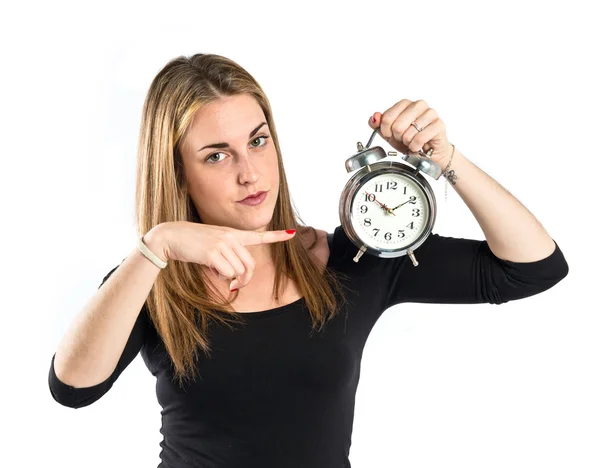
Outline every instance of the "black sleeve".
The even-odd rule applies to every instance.
[[[561,250],[555,242],[555,250],[546,258],[532,262],[516,262],[500,259],[490,249],[486,240],[481,240],[447,237],[432,233],[422,245],[415,250],[415,256],[419,264],[415,267],[409,257],[405,256],[392,259],[382,259],[385,277],[383,281],[387,286],[388,296],[386,308],[402,302],[462,304],[481,303],[499,304],[535,295],[551,288],[568,274],[569,268]]]
[[[136,321],[120,358],[113,373],[104,381],[93,386],[75,388],[59,380],[55,373],[54,364],[54,359],[55,355],[52,356],[48,378],[49,389],[53,398],[62,405],[73,408],[78,408],[90,405],[103,396],[112,386],[119,376],[138,354],[145,340],[146,329],[150,322],[148,317],[146,304],[145,303]],[[104,278],[98,289],[102,286],[119,265],[116,265]]]

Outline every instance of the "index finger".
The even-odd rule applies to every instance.
[[[292,238],[295,234],[296,230],[278,230],[274,231],[238,231],[238,240],[244,245],[255,245],[278,242],[286,241]]]

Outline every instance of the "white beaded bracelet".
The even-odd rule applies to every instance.
[[[162,260],[149,250],[143,241],[143,236],[138,238],[137,244],[139,249],[146,258],[150,260],[153,264],[162,269],[163,269],[167,266],[167,262]]]

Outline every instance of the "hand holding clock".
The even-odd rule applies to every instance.
[[[427,103],[423,100],[412,101],[407,99],[402,99],[383,113],[375,112],[367,124],[373,129],[379,128],[379,132],[382,138],[394,148],[404,154],[417,153],[421,150],[425,152],[433,149],[430,159],[445,169],[453,150],[452,144],[448,142],[445,124],[438,116],[435,110],[429,107]],[[412,124],[413,122],[423,131],[418,131]]]

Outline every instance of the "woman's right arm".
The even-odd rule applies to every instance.
[[[49,385],[53,398],[63,405],[77,408],[91,404],[106,393],[118,376],[135,357],[143,344],[146,327],[149,319],[145,310],[145,302],[159,273],[160,269],[142,255],[137,246],[122,263],[108,274],[99,288],[73,322],[60,342],[52,359],[49,377]],[[165,261],[163,229],[158,225],[144,236],[144,242],[153,253]]]

